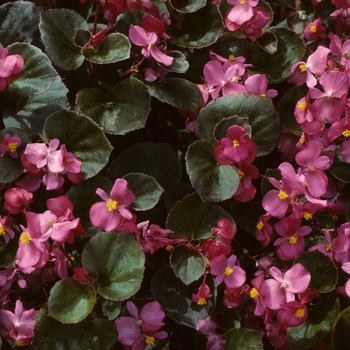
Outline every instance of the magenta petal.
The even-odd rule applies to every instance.
[[[119,215],[117,211],[108,211],[107,207],[105,202],[99,202],[92,205],[89,212],[91,223],[95,226],[107,232],[110,231],[114,230],[118,225],[120,221],[120,219]]]
[[[219,61],[209,61],[204,67],[203,73],[205,79],[208,84],[213,86],[222,85],[225,81],[224,73],[222,65]]]
[[[131,317],[120,317],[115,320],[115,323],[118,334],[118,340],[121,344],[130,346],[134,343],[135,339],[135,337],[139,334],[141,330],[135,319]]]
[[[117,179],[114,184],[112,189],[110,193],[110,197],[118,202],[118,209],[120,206],[124,207],[128,207],[135,200],[135,196],[132,191],[130,191],[127,187],[127,181],[124,179]]]
[[[144,29],[138,26],[131,25],[129,29],[129,38],[132,43],[138,46],[145,47],[149,45],[150,43],[149,39]]]
[[[166,66],[171,66],[173,62],[174,58],[169,56],[168,56],[160,50],[157,46],[153,45],[151,45],[150,50],[152,56],[157,62],[161,63]]]
[[[310,273],[299,263],[293,265],[292,268],[285,272],[284,279],[288,284],[288,290],[293,293],[297,294],[299,293],[303,293],[308,287],[311,277]]]
[[[279,309],[285,304],[286,300],[286,294],[284,288],[281,288],[281,283],[280,283],[273,279],[268,279],[263,282],[261,287],[260,289],[260,293],[265,303],[265,305],[273,310],[277,310]]]

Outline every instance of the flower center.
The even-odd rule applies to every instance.
[[[145,339],[145,343],[148,345],[153,345],[155,342],[155,338],[151,336],[149,336]]]
[[[25,342],[22,340],[16,340],[15,344],[16,342],[16,346],[21,347],[21,346],[25,346]]]
[[[305,111],[305,110],[307,106],[307,104],[304,100],[302,103],[301,101],[298,105],[298,107],[301,111]]]
[[[282,200],[286,200],[289,196],[283,191],[281,189],[278,195],[279,199]]]
[[[299,64],[299,68],[301,72],[305,72],[307,70],[307,66],[305,64],[301,64],[300,66]]]
[[[313,215],[310,213],[305,213],[303,217],[304,217],[305,220],[309,220],[312,219]]]
[[[261,221],[259,221],[256,226],[256,229],[261,230],[263,229],[264,225],[265,224]]]
[[[71,161],[72,160],[68,157],[65,157],[65,161],[66,163],[70,163]]]
[[[250,292],[250,296],[254,299],[258,297],[259,295],[259,294],[256,288],[252,288]]]
[[[233,273],[233,269],[229,267],[228,266],[225,270],[225,275],[228,276],[229,276]]]
[[[235,139],[234,141],[233,139],[233,143],[234,147],[236,147],[240,146],[240,145],[239,141]]]
[[[345,137],[350,137],[350,130],[346,130],[341,134]]]
[[[297,243],[298,239],[298,237],[294,235],[289,238],[289,243],[293,245]]]
[[[228,58],[230,62],[234,62],[235,58],[235,57],[232,53],[231,56],[230,54]]]
[[[316,33],[317,31],[317,26],[314,25],[310,27],[312,28],[310,29],[312,33]]]
[[[241,4],[243,5],[247,3],[245,2],[248,0],[241,0],[240,3]]]
[[[17,147],[17,142],[12,142],[14,143],[9,143],[8,146],[9,150],[11,153],[16,151]]]
[[[201,297],[201,299],[200,297],[197,303],[199,305],[206,305],[207,303],[205,298]]]
[[[242,179],[244,176],[245,175],[244,172],[239,169],[237,171],[240,179]]]
[[[326,247],[326,251],[330,251],[332,247],[332,243],[328,243]]]
[[[1,224],[0,226],[0,235],[4,235],[6,233],[4,228]]]
[[[309,169],[311,172],[315,172],[316,170],[315,166],[310,166]]]
[[[303,309],[298,309],[295,314],[295,317],[300,318],[304,317],[305,315],[305,310]]]
[[[169,243],[166,247],[166,251],[170,252],[171,251],[174,249],[174,246],[170,244]]]
[[[29,244],[30,242],[30,236],[27,232],[23,232],[20,237],[20,241],[24,244]]]
[[[110,199],[106,202],[106,206],[109,212],[110,210],[111,212],[116,210],[118,202],[114,200]]]

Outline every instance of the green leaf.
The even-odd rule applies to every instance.
[[[235,224],[231,216],[219,206],[214,203],[203,203],[197,193],[191,195],[187,195],[185,198],[177,203],[170,212],[167,219],[167,228],[173,231],[171,238],[185,238],[189,240],[206,239],[211,237],[211,230],[220,218],[228,218],[235,228]]]
[[[215,320],[219,328],[220,328],[227,331],[228,330],[234,328],[240,328],[241,324],[241,318],[239,312],[234,308],[226,308],[222,311],[223,312],[216,315]]]
[[[128,233],[122,233],[114,231],[114,232],[101,233],[90,239],[86,245],[82,254],[82,264],[88,270],[93,269],[97,274],[97,290],[100,295],[107,299],[116,301],[120,300],[124,300],[135,294],[140,287],[143,277],[145,257],[143,252],[136,240],[135,236]],[[101,259],[101,252],[103,252],[103,259]]]
[[[96,202],[101,201],[101,198],[95,193],[97,188],[101,188],[107,193],[109,193],[112,187],[112,183],[106,178],[99,176],[95,176],[91,178],[81,182],[77,185],[73,185],[67,193],[68,198],[70,199],[74,206],[74,216],[80,218],[80,221],[84,228],[89,234],[93,235],[100,231],[100,230],[92,225],[90,221],[89,212],[91,206]]]
[[[278,0],[278,2],[285,6],[290,8],[292,9],[296,9],[296,7],[295,0]]]
[[[6,244],[3,238],[0,239],[0,267],[15,267],[15,262],[17,259],[18,242],[19,236],[15,234],[15,237],[9,241],[10,242]]]
[[[166,69],[171,72],[181,73],[185,73],[189,67],[189,63],[187,62],[186,57],[182,52],[178,51],[172,51],[168,53],[167,54],[167,55],[174,58],[173,62],[171,66],[165,66],[161,64],[160,65]]]
[[[181,78],[166,78],[166,83],[163,84],[155,82],[152,83],[148,82],[144,82],[148,90],[150,95],[155,98],[162,102],[166,103],[179,109],[185,109],[193,112],[197,111],[202,104],[202,96],[200,91],[196,85],[185,79]]]
[[[214,201],[216,202],[223,201],[232,197],[238,188],[239,182],[239,177],[237,171],[231,166],[225,166],[218,164],[214,156],[214,148],[212,144],[205,140],[199,140],[190,146],[186,155],[186,168],[190,178],[192,186],[196,189],[203,201]]]
[[[178,201],[183,199],[187,194],[191,194],[195,192],[195,190],[189,184],[181,182],[179,182],[172,186],[165,192],[164,197],[164,203],[166,207],[167,212],[169,212]]]
[[[14,181],[20,177],[23,172],[24,168],[19,158],[12,158],[9,156],[3,156],[5,157],[0,157],[0,183],[6,184]]]
[[[206,0],[184,0],[186,1],[178,0],[171,0],[171,6],[175,9],[180,12],[187,13],[192,13],[198,11],[198,10],[206,5]]]
[[[131,206],[134,210],[141,211],[152,209],[158,202],[163,191],[163,190],[154,178],[148,175],[141,173],[130,173],[123,177],[128,183],[127,187],[136,195],[136,199]]]
[[[350,164],[345,162],[341,156],[340,154],[337,154],[330,169],[329,170],[330,174],[342,181],[348,183],[350,183]]]
[[[92,119],[108,133],[122,135],[137,129],[143,128],[146,122],[150,109],[150,98],[146,88],[141,82],[135,79],[126,79],[118,84],[105,96],[102,91],[94,88],[87,88],[80,90],[77,96],[76,102],[83,114],[87,115]]]
[[[216,5],[210,2],[208,2],[206,6],[193,13],[189,13],[185,14],[180,28],[173,27],[169,26],[167,29],[167,33],[170,37],[170,41],[179,46],[194,48],[202,48],[210,45],[216,42],[223,32],[224,31],[224,27],[221,15]]]
[[[105,316],[109,319],[107,320],[112,320],[116,319],[119,315],[122,309],[122,303],[119,301],[115,301],[104,299],[103,299],[101,303],[101,306],[104,317]]]
[[[258,38],[257,38],[256,42],[259,46],[262,49],[267,52],[267,53],[272,55],[273,54],[277,51],[278,47],[278,40],[276,36],[271,32],[267,30],[268,31],[263,31],[261,36]]]
[[[247,117],[231,116],[233,117],[223,118],[215,127],[214,132],[214,136],[216,140],[220,140],[223,138],[227,137],[227,130],[230,126],[234,125],[238,125],[241,126],[246,129],[246,133],[250,138],[251,136],[251,127],[249,124],[249,118]]]
[[[332,340],[333,338],[332,349],[335,350],[343,350],[348,348],[350,341],[350,307],[348,307],[340,313],[337,318],[334,326],[333,335]]]
[[[181,281],[187,285],[199,279],[204,274],[205,268],[205,261],[204,256],[200,253],[196,251],[191,250],[186,244],[181,244],[176,246],[172,252],[170,258],[170,264],[176,276],[181,279]]]
[[[20,77],[12,81],[9,87],[10,92],[14,92],[23,95],[30,95],[39,94],[50,88],[57,76],[57,73],[52,66],[51,62],[47,55],[38,48],[29,44],[23,43],[16,43],[9,46],[8,48],[11,54],[17,54],[21,55],[24,61],[24,65]]]
[[[95,319],[88,322],[86,319],[76,324],[64,324],[48,316],[46,310],[42,307],[37,316],[34,331],[34,345],[40,350],[75,350],[79,349],[100,350],[109,350],[115,342],[117,337],[116,330],[114,323],[111,321],[103,319]]]
[[[112,33],[107,36],[98,46],[97,48],[89,46],[84,47],[81,52],[86,59],[94,63],[101,64],[106,64],[115,63],[129,58],[131,45],[129,39],[124,35],[120,33]]]
[[[338,299],[333,295],[325,294],[321,296],[321,301],[317,304],[310,307],[309,315],[306,321],[297,327],[289,327],[287,330],[287,341],[291,348],[301,350],[307,350],[317,345],[327,336],[331,333],[333,327],[338,314],[340,307]]]
[[[76,70],[84,61],[84,56],[80,53],[80,48],[76,46],[73,39],[76,31],[78,29],[88,30],[88,26],[86,21],[81,16],[75,12],[67,9],[53,9],[41,13],[39,28],[41,34],[41,38],[48,54],[54,64],[64,70]]]
[[[147,174],[153,177],[164,190],[176,183],[181,179],[181,166],[174,151],[169,144],[157,144],[148,142],[133,145],[124,151],[120,153],[118,157],[113,160],[107,172],[107,175],[110,180],[114,182],[118,178],[122,177],[129,173],[136,172]]]
[[[42,132],[44,123],[47,117],[57,111],[68,109],[68,103],[67,96],[68,90],[63,83],[61,77],[57,76],[50,87],[41,94],[23,97],[15,92],[7,91],[5,93],[7,104],[3,114],[3,119],[5,127],[14,127],[21,128],[29,132],[33,136],[40,134]]]
[[[248,117],[250,125],[252,129],[252,140],[258,145],[258,156],[266,155],[274,149],[279,139],[280,131],[279,119],[272,102],[269,98],[257,96],[249,94],[239,94],[235,95],[230,95],[219,98],[209,103],[200,113],[197,120],[196,129],[197,136],[201,139],[205,139],[214,144],[216,143],[214,132],[216,126],[222,119],[237,115],[244,118]]]
[[[78,323],[87,317],[91,312],[96,302],[96,289],[91,285],[86,286],[72,278],[67,278],[57,282],[51,290],[48,302],[48,315],[63,323]]]
[[[259,332],[250,329],[238,328],[234,328],[236,329],[231,329],[226,332],[224,336],[225,336],[226,342],[225,350],[262,350],[264,349],[262,341]]]
[[[304,253],[298,257],[295,261],[295,263],[301,263],[304,267],[311,275],[311,280],[308,288],[316,289],[322,293],[328,293],[334,289],[338,281],[338,270],[330,259],[318,250],[313,251]]]
[[[6,3],[0,7],[0,42],[4,48],[15,42],[25,42],[30,43],[33,39],[33,35],[39,24],[39,10],[41,9],[31,2],[27,1],[17,1],[13,3]]]
[[[66,144],[67,150],[70,152],[74,153],[77,158],[82,161],[82,171],[86,178],[96,175],[108,162],[112,149],[112,147],[99,126],[89,118],[70,111],[60,111],[54,113],[46,119],[44,126],[44,133],[47,139],[58,138],[62,144]]]
[[[252,50],[252,61],[254,68],[250,70],[257,73],[265,73],[270,83],[278,83],[287,79],[291,74],[291,69],[292,65],[301,60],[305,52],[305,45],[302,39],[295,33],[285,28],[274,27],[270,27],[269,30],[274,35],[275,35],[278,41],[277,51],[271,55],[257,45]]]
[[[302,85],[298,85],[294,87],[287,91],[281,99],[278,105],[278,109],[282,124],[292,133],[296,135],[301,135],[302,131],[299,125],[296,121],[294,113],[294,110],[298,101],[302,98],[305,97],[308,91],[308,87],[304,84]]]
[[[179,279],[175,276],[171,268],[166,268],[155,271],[151,281],[151,291],[155,299],[160,303],[165,314],[180,324],[186,325],[192,328],[196,328],[197,323],[202,319],[210,315],[211,315],[214,305],[214,297],[216,293],[215,286],[212,278],[207,278],[207,283],[211,290],[213,296],[207,300],[207,304],[203,305],[199,305],[192,301],[192,294],[196,294],[200,285],[200,282],[195,282],[187,286]]]

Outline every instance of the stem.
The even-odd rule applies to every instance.
[[[96,34],[98,19],[99,14],[100,10],[100,4],[98,1],[96,4],[95,14],[94,21],[94,25],[92,35],[95,35]]]
[[[70,264],[74,267],[78,266],[76,264],[70,255],[66,252],[65,248],[61,245],[59,248],[64,255],[67,259]]]

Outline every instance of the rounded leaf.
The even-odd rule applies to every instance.
[[[42,307],[37,316],[34,331],[34,343],[37,348],[41,350],[75,350],[79,349],[100,350],[109,350],[115,342],[117,337],[115,326],[113,322],[105,319],[95,319],[90,321],[84,320],[76,324],[64,324],[48,316],[46,310]]]
[[[112,33],[105,38],[98,46],[97,48],[89,46],[84,47],[81,52],[86,59],[94,63],[99,64],[108,64],[118,62],[129,58],[131,45],[129,39],[124,35],[120,33]]]
[[[329,170],[330,174],[337,178],[337,179],[347,183],[350,183],[350,164],[345,162],[340,154],[337,154],[331,167]]]
[[[119,315],[122,309],[122,303],[119,301],[115,301],[104,299],[103,299],[101,303],[101,307],[104,317],[105,315],[108,319],[109,320],[115,320]]]
[[[164,66],[163,64],[159,64],[162,66],[166,69],[171,72],[181,73],[185,73],[189,67],[189,63],[187,62],[186,57],[182,52],[178,51],[171,51],[166,55],[174,58],[173,62],[171,66]]]
[[[348,348],[350,341],[350,307],[348,307],[340,313],[337,318],[335,324],[333,332],[333,335],[332,340],[333,338],[332,349],[335,350],[343,350]]]
[[[144,127],[150,110],[150,98],[146,88],[141,82],[135,79],[126,79],[118,84],[105,96],[102,91],[94,88],[87,88],[80,90],[77,96],[76,102],[82,112],[92,119],[108,133],[122,135],[134,130]]]
[[[216,227],[217,221],[221,218],[228,218],[235,228],[235,224],[231,216],[219,206],[214,203],[203,203],[197,193],[188,195],[182,200],[177,203],[170,212],[167,219],[167,228],[173,231],[171,238],[185,238],[189,240],[206,239],[211,237],[211,228]]]
[[[15,234],[15,235],[14,239],[12,239],[6,244],[3,238],[1,238],[0,243],[0,267],[15,267],[15,263],[17,259],[18,241],[19,236]]]
[[[209,103],[200,113],[197,120],[196,129],[197,136],[201,139],[205,139],[214,144],[216,143],[214,132],[216,126],[221,120],[235,115],[244,118],[249,118],[249,124],[252,129],[252,135],[251,139],[258,145],[258,156],[266,155],[274,149],[279,139],[280,131],[279,117],[275,110],[272,102],[269,98],[252,95],[246,94],[229,95],[217,99]]]
[[[24,65],[19,78],[12,81],[9,87],[10,92],[14,92],[24,96],[30,95],[39,94],[50,88],[57,76],[57,73],[54,69],[48,56],[38,48],[29,44],[23,43],[16,43],[9,46],[8,48],[11,53],[21,55],[24,61]]]
[[[250,329],[240,328],[235,328],[229,330],[225,333],[226,345],[224,349],[227,350],[262,350],[264,349],[262,341],[259,332]]]
[[[117,178],[124,177],[126,174],[136,172],[147,174],[153,177],[164,190],[176,183],[181,179],[181,166],[175,153],[169,144],[157,144],[150,142],[135,144],[119,154],[119,156],[113,160],[107,172],[108,178],[114,182]]]
[[[186,13],[190,13],[195,12],[206,5],[206,0],[185,0],[187,1],[172,0],[170,3],[173,8],[180,12]]]
[[[91,312],[96,302],[96,289],[91,285],[84,285],[72,278],[67,278],[57,282],[51,290],[48,302],[48,315],[64,323],[78,323],[87,317]]]
[[[44,126],[44,134],[46,138],[51,140],[55,138],[59,139],[61,144],[65,144],[68,151],[73,153],[82,163],[82,171],[86,178],[96,175],[108,162],[112,149],[112,147],[103,132],[97,124],[89,118],[70,111],[60,111],[54,113],[46,119]]]
[[[170,258],[170,264],[176,276],[181,279],[181,281],[187,285],[199,279],[204,274],[206,261],[201,253],[192,250],[185,244],[181,244],[176,246],[172,252]]]
[[[128,188],[136,195],[136,199],[131,206],[133,210],[142,211],[152,209],[158,202],[164,190],[160,186],[154,178],[148,175],[141,173],[130,173],[123,177],[128,183]]]
[[[143,275],[145,259],[144,254],[136,240],[135,235],[128,233],[122,233],[114,231],[114,232],[101,233],[92,238],[86,245],[82,254],[82,264],[88,270],[94,270],[97,274],[97,290],[100,295],[107,299],[118,301],[127,299],[137,292],[143,279]],[[103,259],[101,259],[101,252],[103,252]]]
[[[295,261],[295,263],[301,263],[304,267],[311,275],[311,280],[308,288],[316,289],[322,293],[328,293],[334,289],[338,281],[338,270],[335,266],[333,262],[325,255],[316,249],[315,251],[308,252],[304,253],[298,257]]]
[[[151,281],[151,291],[156,301],[160,303],[165,314],[180,324],[186,325],[192,328],[196,328],[197,323],[202,319],[208,316],[212,313],[214,307],[216,292],[215,284],[212,278],[207,278],[207,283],[211,290],[213,296],[207,300],[207,304],[203,305],[199,305],[195,302],[192,301],[192,294],[196,294],[200,285],[200,282],[195,282],[187,286],[179,279],[175,276],[171,268],[166,268],[155,271]]]
[[[186,168],[190,178],[192,186],[196,189],[203,201],[214,201],[216,202],[223,201],[232,197],[238,188],[239,182],[239,176],[236,170],[231,166],[225,166],[218,164],[214,156],[214,148],[212,144],[205,140],[199,140],[190,146],[186,155]]]
[[[41,9],[31,2],[27,1],[15,1],[17,2],[6,3],[0,6],[0,42],[4,48],[15,42],[25,42],[30,43],[33,39],[33,34],[37,29],[39,22],[39,10]]]
[[[12,158],[9,156],[3,156],[5,157],[0,157],[0,183],[5,184],[10,183],[16,180],[22,175],[24,168],[19,158]]]
[[[46,51],[54,64],[64,70],[76,70],[84,61],[84,56],[80,53],[80,48],[75,45],[74,40],[74,36],[77,29],[88,30],[87,22],[78,14],[72,10],[64,9],[53,9],[41,13],[39,28],[41,34],[41,38],[44,44]]]
[[[308,319],[297,327],[289,327],[287,330],[287,340],[292,349],[307,350],[317,345],[326,337],[330,334],[334,325],[336,319],[339,313],[340,307],[338,299],[334,295],[324,294],[321,298],[320,302],[310,307]]]

